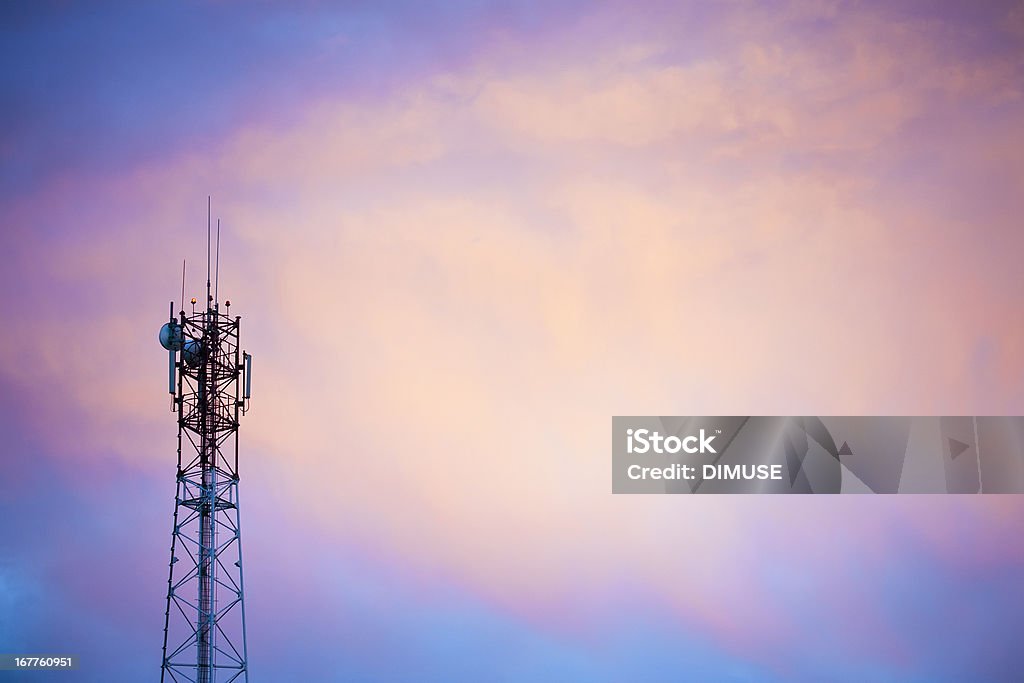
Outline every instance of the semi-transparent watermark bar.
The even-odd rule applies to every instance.
[[[766,416],[671,417],[659,416],[617,416],[612,419],[612,484],[614,493],[1016,493],[1024,493],[1024,416],[878,417],[848,416],[792,417]]]
[[[21,654],[6,654],[0,654],[0,671],[22,671],[47,670],[74,670],[78,668],[78,659],[77,655],[59,654],[37,654],[33,653]]]

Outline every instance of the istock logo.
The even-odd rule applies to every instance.
[[[702,453],[717,453],[711,443],[716,435],[706,436],[704,428],[699,430],[699,435],[692,435],[682,438],[672,435],[664,438],[659,432],[646,429],[626,429],[627,439],[627,453],[644,454],[650,452],[661,454],[667,453],[674,454],[682,451],[689,454]]]

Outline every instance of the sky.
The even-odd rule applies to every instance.
[[[1024,5],[1018,3],[832,2],[466,2],[5,4],[0,9],[0,272],[6,328],[0,346],[0,651],[77,653],[80,670],[31,680],[140,681],[158,677],[175,472],[175,422],[166,392],[166,357],[155,338],[188,260],[187,296],[203,296],[207,195],[223,225],[220,283],[254,359],[252,408],[242,423],[241,494],[251,681],[295,681],[1008,681],[1018,674],[1024,613],[1024,503],[1016,496],[734,497],[612,496],[609,469],[611,415],[968,415],[1024,413],[1024,269]]]

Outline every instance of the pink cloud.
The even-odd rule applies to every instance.
[[[48,435],[59,450],[85,454],[105,447],[127,460],[165,463],[172,424],[163,399],[164,357],[154,339],[168,298],[176,297],[179,257],[202,264],[203,195],[211,187],[225,221],[224,289],[235,302],[257,360],[257,395],[243,434],[244,445],[286,463],[282,492],[333,537],[374,545],[421,571],[446,574],[505,609],[575,633],[588,627],[579,612],[624,582],[663,598],[683,621],[701,624],[736,648],[791,638],[808,627],[767,591],[759,562],[785,566],[785,551],[800,557],[800,576],[853,575],[852,561],[875,568],[896,542],[870,501],[813,503],[814,518],[793,501],[776,507],[745,501],[612,498],[607,475],[609,417],[621,413],[839,413],[1019,411],[1022,325],[1013,315],[1020,292],[986,277],[1015,272],[1015,216],[996,212],[981,230],[944,215],[928,199],[885,186],[875,170],[900,177],[892,155],[909,124],[943,105],[968,126],[971,103],[983,90],[1016,111],[1011,68],[1002,61],[945,56],[938,31],[886,22],[884,16],[844,18],[817,43],[757,17],[725,22],[720,53],[683,61],[653,25],[651,41],[604,41],[593,59],[575,49],[541,66],[508,44],[459,70],[373,101],[317,100],[295,124],[247,126],[209,151],[168,158],[113,178],[77,178],[3,209],[19,232],[5,240],[47,285],[27,291],[18,336],[0,337],[0,372],[26,391],[53,390],[38,423],[70,410],[79,428]],[[1020,139],[1020,123],[1003,124],[970,145],[945,148],[970,169],[1021,169],[1003,141]],[[884,618],[824,580],[822,600],[849,617],[864,642]],[[949,563],[956,554],[937,518],[895,506],[887,511],[912,527]],[[994,373],[980,383],[969,361],[981,335],[1000,340]],[[1003,532],[1013,523],[1016,507],[986,499],[968,511]],[[779,531],[782,551],[751,543],[750,518]],[[840,524],[851,544],[822,555],[813,543]],[[1017,559],[992,535],[971,556]],[[789,168],[787,157],[827,155],[820,167]],[[831,4],[811,4],[796,15],[833,16]],[[81,292],[87,304],[50,298],[63,289]],[[999,238],[995,253],[975,239],[979,231]],[[54,243],[33,230],[38,222],[55,229]]]

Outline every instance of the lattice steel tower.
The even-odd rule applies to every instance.
[[[187,315],[183,305],[176,319],[172,301],[170,319],[160,330],[160,342],[169,353],[169,390],[178,420],[177,481],[165,617],[161,683],[220,683],[248,680],[239,503],[238,444],[239,417],[247,411],[251,384],[251,356],[240,348],[240,316],[229,316],[230,301],[226,301],[222,313],[216,289],[210,290],[210,232],[208,220],[208,269],[206,309],[196,312],[196,298],[191,298],[192,312]],[[182,302],[184,298],[184,268],[183,264]],[[217,238],[219,264],[219,220]]]

